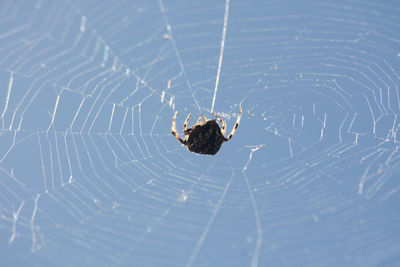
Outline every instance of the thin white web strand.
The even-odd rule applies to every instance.
[[[227,27],[228,23],[229,12],[230,0],[226,0],[225,3],[225,11],[224,15],[223,28],[221,42],[219,58],[218,63],[216,79],[215,84],[214,93],[212,101],[211,109],[211,113],[213,113],[214,109],[215,102],[217,94],[220,76],[221,72],[223,57],[225,45]]]

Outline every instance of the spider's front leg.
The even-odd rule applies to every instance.
[[[188,114],[188,115],[184,123],[184,130],[183,128],[184,133],[185,133],[187,129],[187,125],[189,120],[191,116],[191,114]]]
[[[235,133],[237,128],[238,128],[241,118],[242,112],[242,108],[240,108],[237,120],[229,136],[228,137],[227,139],[226,137],[226,141],[228,141],[232,138]]]
[[[175,123],[178,112],[179,111],[176,111],[172,119],[172,123],[171,132],[175,137],[175,138],[183,144],[184,144],[184,139],[183,141],[181,137],[179,137],[179,135],[177,133],[176,127]]]
[[[217,117],[217,118],[220,122],[222,126],[222,134],[225,138],[226,124],[222,119],[220,116],[215,113],[212,113],[213,116]]]

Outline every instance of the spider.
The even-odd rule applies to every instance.
[[[183,144],[190,151],[195,153],[204,154],[215,155],[219,150],[223,142],[228,141],[232,138],[235,133],[241,119],[242,109],[240,108],[237,120],[231,132],[227,138],[225,136],[226,124],[221,118],[221,117],[214,113],[212,113],[220,122],[222,126],[222,131],[216,120],[214,119],[207,120],[203,113],[203,122],[201,117],[196,121],[198,122],[187,130],[187,125],[191,114],[188,115],[184,123],[184,127],[183,132],[185,135],[184,141],[177,133],[175,123],[178,111],[176,111],[172,119],[172,123],[171,132],[179,142]]]

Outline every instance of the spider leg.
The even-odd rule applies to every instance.
[[[186,119],[184,123],[184,127],[183,131],[186,132],[187,128],[187,126],[189,119],[191,116],[191,114],[189,114]]]
[[[237,120],[229,136],[228,137],[225,141],[229,141],[232,138],[236,131],[239,125],[241,119],[242,109],[240,108]]]
[[[197,124],[197,125],[201,123],[201,119],[203,118],[199,117],[196,124]]]
[[[225,138],[226,124],[222,119],[220,116],[215,113],[212,113],[212,115],[214,115],[220,122],[222,126],[222,134]]]
[[[203,112],[203,122],[206,122],[207,120],[205,114]]]
[[[171,132],[175,137],[175,138],[183,144],[184,144],[184,140],[182,140],[181,136],[180,138],[178,134],[177,133],[177,132],[175,124],[176,119],[178,112],[179,111],[176,111],[172,119],[172,123]]]

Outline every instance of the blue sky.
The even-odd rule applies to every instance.
[[[292,266],[394,266],[399,263],[399,139],[400,31],[399,6],[397,2],[361,1],[117,1],[2,1],[0,31],[0,103],[1,123],[0,146],[0,256],[6,266]],[[240,106],[244,111],[236,135],[213,157],[191,153],[170,134],[172,115],[178,110],[177,128],[181,137],[185,117],[191,113],[190,126],[204,113],[209,119],[213,110],[227,122],[227,133],[233,128]]]

